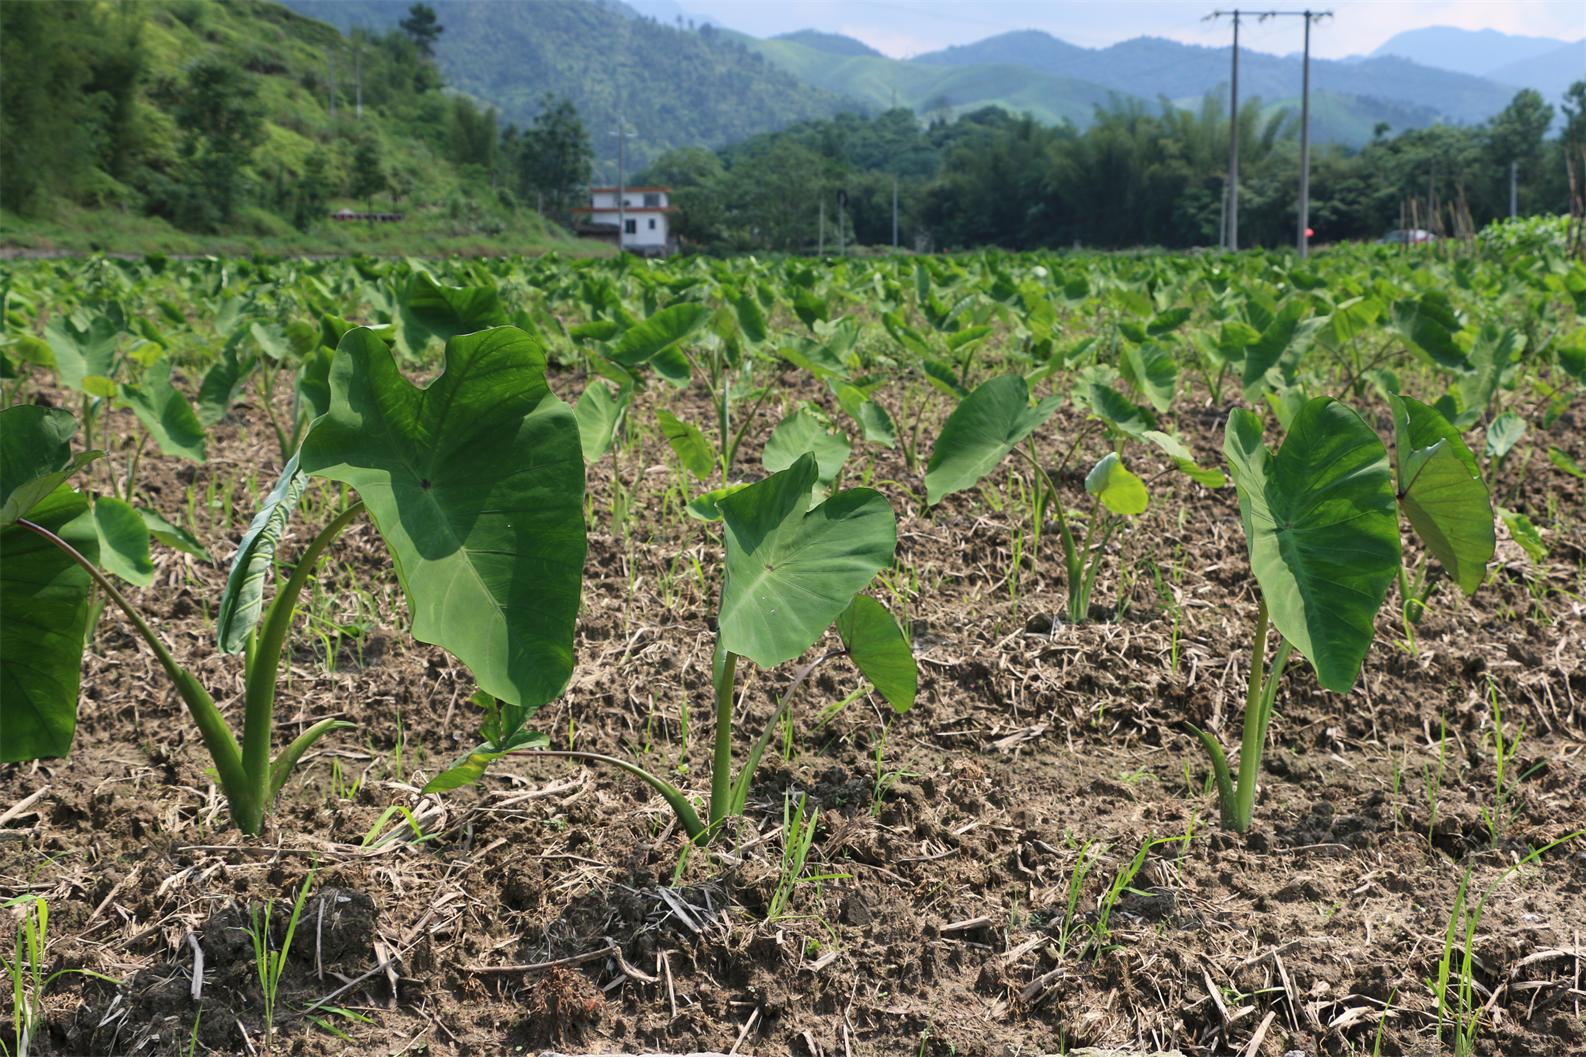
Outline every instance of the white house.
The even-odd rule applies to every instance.
[[[670,232],[669,216],[677,210],[669,201],[668,187],[624,187],[619,208],[619,190],[615,187],[591,187],[590,206],[572,209],[577,218],[575,229],[581,235],[617,242],[619,223],[622,228],[620,244],[625,251],[648,256],[665,256],[677,248]]]

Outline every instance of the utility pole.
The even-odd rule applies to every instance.
[[[1517,160],[1511,160],[1509,171],[1509,216],[1511,220],[1518,216],[1517,206],[1517,172],[1518,164]]]
[[[334,62],[329,51],[326,55],[326,64],[329,86],[329,113],[333,120],[337,116],[337,85]]]
[[[623,246],[626,235],[626,223],[625,148],[626,140],[635,133],[629,132],[624,113],[619,112],[617,127],[614,131],[618,144],[618,178],[617,189],[618,229],[617,247],[620,254],[623,250]]]
[[[1309,73],[1310,31],[1312,22],[1333,16],[1331,11],[1322,12],[1283,10],[1245,11],[1236,9],[1231,11],[1217,10],[1206,18],[1211,20],[1229,16],[1233,24],[1233,41],[1230,86],[1230,151],[1227,195],[1225,248],[1236,252],[1238,248],[1238,69],[1239,27],[1242,18],[1253,17],[1261,21],[1277,17],[1300,17],[1305,20],[1300,145],[1300,166],[1297,252],[1303,259],[1308,253],[1309,138],[1308,133],[1309,105]]]
[[[893,173],[893,252],[898,252],[898,173]],[[1515,206],[1510,205],[1510,217],[1515,213]],[[1516,195],[1510,194],[1510,203]]]
[[[825,250],[825,220],[824,195],[819,200],[818,225],[818,256],[824,256]]]
[[[837,222],[838,256],[845,256],[845,237],[844,222],[847,200],[846,190],[839,189],[837,197]]]
[[[355,80],[355,118],[361,121],[362,115],[361,68],[361,39],[353,34],[351,50],[354,58]]]

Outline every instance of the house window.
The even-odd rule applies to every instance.
[[[625,219],[624,233],[631,235],[637,233],[637,221],[634,219]]]
[[[652,231],[656,229],[656,221],[653,217],[648,220],[648,229]]]
[[[647,192],[643,194],[645,207],[658,207],[662,205],[660,193]]]

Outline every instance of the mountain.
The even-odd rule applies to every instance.
[[[1499,82],[1538,90],[1548,101],[1556,104],[1572,83],[1586,78],[1586,38],[1575,42],[1563,44],[1549,51],[1493,69],[1487,75]]]
[[[621,113],[635,133],[627,145],[630,170],[636,170],[669,148],[694,145],[719,146],[802,120],[850,109],[855,105],[772,64],[731,33],[704,24],[696,31],[644,17],[617,0],[536,0],[532,4],[482,0],[431,0],[443,30],[435,51],[439,65],[449,84],[498,108],[504,120],[520,124],[533,120],[546,93],[569,98],[578,108],[605,176],[615,175],[616,127]],[[360,26],[385,30],[405,18],[411,0],[284,0],[294,10],[345,29]]]
[[[775,40],[786,41],[835,55],[851,56],[883,57],[880,52],[858,40],[851,37],[809,29],[804,29],[776,36]]]
[[[995,57],[1036,72],[1086,82],[1111,91],[1149,99],[1163,97],[1183,103],[1214,91],[1227,91],[1231,49],[1191,45],[1156,37],[1139,37],[1097,50],[1077,47],[1037,31],[1020,31],[918,57],[918,63],[965,66]],[[1402,118],[1407,109],[1424,113],[1428,119],[1473,124],[1499,111],[1512,97],[1514,88],[1492,80],[1424,65],[1394,56],[1378,56],[1350,62],[1312,59],[1312,91],[1358,98],[1355,108],[1364,114],[1374,108],[1374,100],[1384,101],[1382,121]],[[1241,95],[1269,100],[1297,96],[1302,72],[1299,56],[1276,56],[1243,48],[1240,55]]]
[[[1549,38],[1506,34],[1492,29],[1469,30],[1446,26],[1435,26],[1398,33],[1371,52],[1373,56],[1397,56],[1427,66],[1501,80],[1494,76],[1494,71],[1540,57],[1565,45],[1565,41]]]

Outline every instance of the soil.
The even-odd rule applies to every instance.
[[[835,709],[861,682],[837,661],[801,689],[791,743],[779,739],[753,783],[746,817],[715,856],[691,853],[664,803],[621,774],[550,757],[510,757],[477,786],[436,798],[418,787],[475,742],[469,673],[441,650],[412,641],[388,554],[367,522],[342,536],[298,628],[278,712],[277,745],[326,715],[357,724],[320,742],[288,783],[262,839],[232,829],[197,736],[154,662],[110,609],[85,662],[80,724],[72,757],[0,769],[0,897],[32,893],[49,901],[47,968],[52,980],[32,1054],[391,1054],[646,1050],[828,1055],[1052,1053],[1087,1045],[1218,1054],[1452,1053],[1432,990],[1460,885],[1481,910],[1471,944],[1480,1054],[1566,1055],[1586,1052],[1586,840],[1572,842],[1517,870],[1520,859],[1586,821],[1586,490],[1544,456],[1549,443],[1586,464],[1586,427],[1578,402],[1524,463],[1514,456],[1494,484],[1505,502],[1543,526],[1551,553],[1538,565],[1505,537],[1488,583],[1469,601],[1443,583],[1409,647],[1391,595],[1358,686],[1345,696],[1321,691],[1305,664],[1291,665],[1277,697],[1254,828],[1240,836],[1220,828],[1194,723],[1236,752],[1255,606],[1234,492],[1197,487],[1145,449],[1128,450],[1153,489],[1152,508],[1113,537],[1087,624],[1067,624],[1055,532],[1011,590],[1012,545],[1023,516],[1011,462],[986,487],[925,511],[920,478],[897,452],[856,453],[848,477],[875,480],[899,510],[898,566],[875,594],[911,625],[922,679],[916,708],[896,719],[874,694]],[[700,793],[709,763],[709,666],[719,532],[681,514],[692,491],[651,424],[658,403],[705,422],[704,407],[654,386],[634,411],[646,439],[591,468],[592,525],[575,675],[567,694],[535,717],[554,744],[635,757]],[[273,438],[257,406],[243,406],[213,433],[206,467],[146,458],[141,499],[195,532],[223,564],[278,468]],[[214,651],[211,618],[226,569],[161,548],[155,584],[129,592],[237,722],[241,663]],[[780,917],[766,919],[783,866],[785,803],[804,796],[820,810],[808,865]],[[307,891],[268,1028],[252,930],[279,949],[299,891]],[[747,680],[739,757],[792,677],[780,669]],[[1207,466],[1219,464],[1221,410],[1203,407],[1173,421]],[[295,554],[336,497],[314,485],[282,554]],[[1083,424],[1068,410],[1040,433],[1054,463]],[[1496,794],[1494,701],[1514,751]],[[614,470],[639,513],[613,531]],[[947,410],[939,398],[923,412],[927,438]],[[832,401],[789,376],[788,397]],[[1071,466],[1059,482],[1070,505],[1082,494]],[[571,398],[581,380],[562,374],[553,385]],[[1075,465],[1105,450],[1092,433]]]

